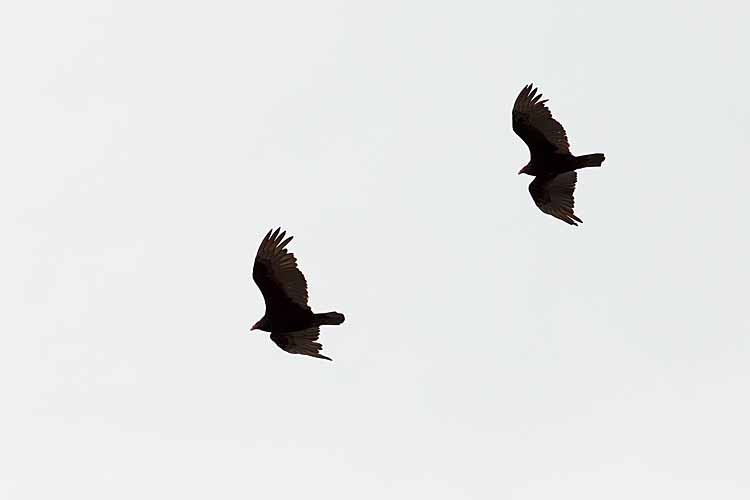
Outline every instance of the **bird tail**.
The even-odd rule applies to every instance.
[[[314,320],[317,325],[338,325],[344,322],[345,318],[343,314],[336,312],[329,312],[325,313],[314,314]]]
[[[576,169],[588,167],[597,167],[601,165],[605,158],[604,154],[598,153],[594,154],[589,154],[581,156],[576,157]]]

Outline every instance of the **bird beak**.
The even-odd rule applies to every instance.
[[[257,322],[251,327],[250,331],[258,329],[258,322]]]
[[[525,172],[526,167],[523,167],[523,168],[519,170],[518,175],[519,175]]]

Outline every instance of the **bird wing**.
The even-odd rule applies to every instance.
[[[270,337],[280,348],[287,352],[294,354],[300,354],[332,361],[332,359],[320,353],[322,349],[322,345],[317,341],[319,337],[319,328],[318,326],[294,332],[284,333],[272,333]]]
[[[253,279],[262,292],[266,305],[267,310],[278,310],[290,302],[309,310],[308,301],[307,283],[297,264],[294,254],[284,248],[292,240],[291,236],[284,239],[286,233],[279,228],[268,232],[262,241],[257,252],[253,268]]]
[[[520,92],[515,102],[512,113],[512,124],[514,132],[526,143],[532,153],[537,152],[548,152],[569,153],[569,142],[565,131],[561,124],[555,120],[545,104],[547,100],[541,100],[542,94],[538,93],[538,89],[533,88],[533,84],[529,84]]]
[[[570,171],[554,176],[538,176],[529,184],[529,191],[534,201],[540,210],[569,224],[575,225],[584,222],[574,214],[574,191],[577,179],[577,175],[575,171]]]

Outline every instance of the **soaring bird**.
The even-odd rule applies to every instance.
[[[252,326],[251,330],[261,330],[271,333],[270,338],[282,349],[290,353],[299,354],[330,360],[330,358],[320,353],[322,346],[318,341],[320,325],[338,325],[344,322],[344,315],[337,312],[314,314],[308,305],[307,283],[297,264],[296,257],[285,248],[292,239],[291,235],[285,239],[286,233],[277,228],[268,232],[259,246],[253,268],[253,278],[262,293],[266,307],[265,315]]]
[[[567,135],[561,124],[554,119],[537,89],[530,84],[523,88],[516,99],[512,113],[512,124],[514,132],[526,143],[530,151],[530,161],[517,174],[523,173],[537,177],[529,184],[529,191],[534,201],[541,211],[572,225],[583,222],[574,213],[574,191],[577,179],[576,169],[600,166],[606,157],[600,153],[575,156],[570,153]]]

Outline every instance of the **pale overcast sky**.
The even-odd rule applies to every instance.
[[[0,19],[0,139],[3,303],[0,349],[0,497],[10,499],[294,499],[592,499],[750,499],[750,321],[748,317],[748,147],[750,132],[747,8],[742,2],[203,1],[20,1],[3,7]],[[339,310],[348,318],[342,326],[323,328],[324,351],[334,363],[284,353],[263,333],[248,331],[263,313],[263,299],[250,279],[253,254],[267,229],[279,225],[288,230],[316,311]],[[532,178],[515,174],[528,160],[528,149],[511,130],[510,109],[519,90],[530,81],[540,86],[554,115],[567,129],[573,154],[606,153],[604,168],[581,171],[575,202],[584,225],[573,228],[537,210],[526,189]]]

